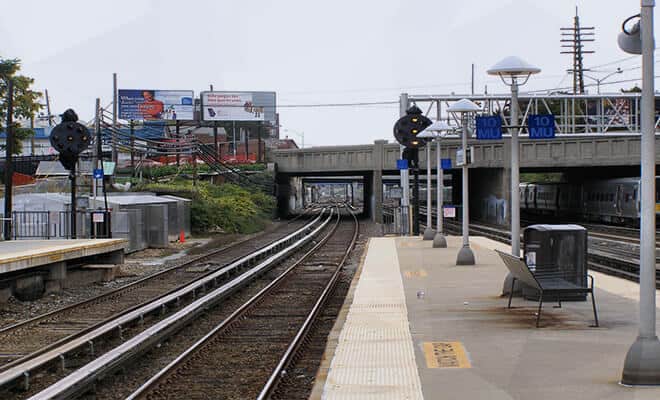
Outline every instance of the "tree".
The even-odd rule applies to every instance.
[[[28,138],[35,133],[32,129],[22,127],[16,122],[20,119],[30,120],[42,107],[38,102],[38,99],[42,94],[29,88],[35,82],[33,78],[17,74],[20,69],[20,60],[16,59],[4,59],[0,56],[0,131],[6,132],[7,108],[7,84],[11,79],[13,82],[13,128],[14,137],[13,154],[20,154],[22,150],[22,141]]]

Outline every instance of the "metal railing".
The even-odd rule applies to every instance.
[[[66,239],[71,238],[71,211],[12,211],[11,237],[15,240],[26,239]],[[86,210],[82,211],[77,211],[77,238],[111,238],[111,212],[102,210]],[[0,224],[0,237],[4,237],[4,224]]]
[[[383,234],[401,234],[402,226],[402,207],[398,206],[392,207],[383,207],[383,225],[382,223]]]
[[[49,239],[53,236],[51,230],[50,222],[51,222],[49,211],[14,211],[12,214],[12,237],[15,239]]]
[[[527,126],[527,117],[532,114],[555,114],[557,134],[628,133],[639,133],[641,129],[640,111],[641,99],[641,93],[616,93],[614,94],[582,94],[578,95],[566,94],[523,94],[519,95],[520,115],[520,126]],[[431,115],[437,119],[454,120],[455,125],[461,125],[454,115],[443,115],[443,110],[462,98],[468,98],[482,107],[481,115],[499,115],[503,121],[503,129],[511,125],[510,102],[510,95],[432,95],[428,96],[416,95],[409,95],[409,101],[416,104],[425,111],[426,116]],[[656,117],[656,130],[660,121]]]
[[[85,210],[76,212],[76,238],[111,238],[111,212],[102,210]],[[71,222],[71,211],[60,211],[58,218],[58,237],[70,239],[72,235]]]

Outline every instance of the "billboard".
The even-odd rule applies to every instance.
[[[201,98],[202,116],[204,121],[267,121],[272,123],[276,123],[275,116],[276,100],[276,96],[275,92],[233,92],[215,91],[213,92],[201,92]]]
[[[163,90],[141,89],[118,89],[118,110],[120,119],[129,120],[193,120],[193,100],[194,94],[192,90]]]

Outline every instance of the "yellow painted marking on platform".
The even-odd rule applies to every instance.
[[[428,369],[429,368],[471,368],[471,364],[468,358],[465,350],[461,342],[423,342],[423,348]]]
[[[426,271],[423,269],[419,269],[421,270],[416,270],[412,271],[408,270],[409,271],[404,271],[404,276],[407,278],[416,278],[425,277],[428,275]]]

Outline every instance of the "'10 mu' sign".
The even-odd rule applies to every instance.
[[[529,137],[532,139],[540,139],[555,138],[555,120],[554,115],[550,114],[544,115],[529,115],[528,120]]]

